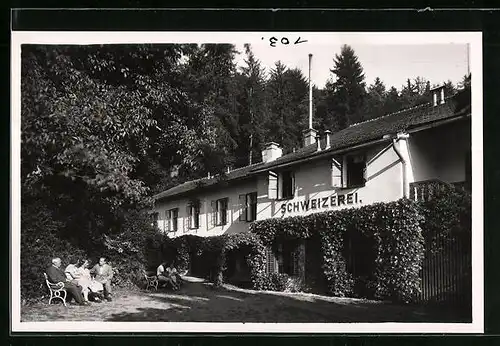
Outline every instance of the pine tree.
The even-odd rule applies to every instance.
[[[249,44],[245,44],[245,55],[246,53],[245,65],[240,68],[241,73],[238,77],[239,91],[239,97],[238,101],[239,107],[239,117],[238,123],[239,129],[238,146],[236,152],[236,166],[242,166],[260,161],[261,151],[261,144],[264,139],[264,130],[263,126],[264,120],[267,114],[265,98],[265,70],[261,65],[260,61],[256,59]]]
[[[369,86],[364,105],[364,113],[366,119],[370,119],[377,118],[384,115],[385,111],[384,107],[386,100],[387,93],[386,88],[383,82],[382,82],[378,76],[373,83]]]
[[[268,131],[266,137],[268,141],[275,141],[282,145],[285,152],[291,151],[295,148],[301,147],[302,137],[302,132],[306,127],[308,106],[307,102],[308,96],[308,84],[302,72],[298,69],[289,69],[279,61],[275,63],[275,68],[271,70],[271,76],[268,82],[267,95],[270,108],[270,115],[266,126]]]
[[[332,116],[336,118],[337,129],[345,128],[349,125],[363,120],[362,108],[366,94],[363,69],[353,49],[347,45],[343,45],[340,54],[335,55],[334,64],[334,68],[330,70],[336,77],[334,82],[328,82],[327,89],[333,98],[330,98],[330,108],[333,112]]]

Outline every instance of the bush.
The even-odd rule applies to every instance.
[[[76,247],[69,242],[61,239],[59,233],[64,224],[55,220],[50,210],[40,205],[30,204],[32,205],[22,205],[21,234],[21,296],[25,299],[30,299],[42,296],[48,293],[43,274],[51,264],[52,258],[57,257],[61,258],[63,265],[67,265],[68,257],[77,256],[84,259],[87,255],[84,251]]]
[[[323,261],[323,272],[328,283],[329,292],[336,296],[354,296],[355,290],[363,292],[372,292],[377,298],[408,302],[415,298],[419,290],[420,284],[419,274],[423,257],[423,240],[420,226],[421,218],[414,203],[405,199],[394,202],[375,204],[356,209],[347,209],[279,219],[270,219],[253,222],[250,228],[251,232],[257,234],[264,244],[268,246],[277,240],[308,239],[319,236]],[[364,238],[371,246],[370,253],[363,253],[362,256],[372,256],[374,264],[355,270],[349,269],[349,260],[346,256],[345,245],[346,234],[352,234],[358,232],[358,237]],[[267,287],[269,281],[265,274],[257,280],[259,288]],[[357,271],[362,271],[366,277],[362,279],[355,277]],[[359,288],[360,283],[364,283],[365,287]]]
[[[292,277],[285,273],[273,273],[269,274],[264,274],[260,288],[260,289],[269,291],[292,292],[304,292],[308,290],[300,278],[296,277]]]
[[[472,234],[472,209],[470,192],[448,185],[441,185],[434,190],[433,198],[427,201],[418,203],[420,213],[425,216],[421,225],[425,241],[425,256],[431,258],[437,258],[442,261],[446,261],[453,264],[445,274],[453,277],[453,286],[441,287],[441,291],[435,288],[431,291],[439,294],[430,300],[445,301],[449,297],[451,301],[458,299],[463,303],[459,305],[465,309],[471,309],[472,300],[472,250],[471,246]],[[433,286],[440,282],[431,282],[427,284]]]
[[[103,248],[100,253],[95,253],[96,249],[94,249],[94,254],[96,259],[101,256],[105,257],[114,270],[113,285],[130,289],[136,286],[141,286],[143,281],[142,270],[148,270],[147,265],[158,252],[153,250],[158,248],[164,238],[154,227],[150,225],[149,217],[146,211],[129,211],[121,223],[121,232],[117,234],[109,235],[104,234],[102,240]]]
[[[441,247],[451,241],[457,240],[463,243],[463,250],[470,253],[471,240],[472,204],[470,193],[462,189],[456,188],[450,185],[439,185],[434,193],[433,198],[427,201],[418,203],[420,213],[424,216],[422,224],[423,234],[426,240],[428,250],[435,253],[441,251]]]

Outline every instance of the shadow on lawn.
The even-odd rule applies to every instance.
[[[135,312],[124,312],[111,315],[107,321],[148,321],[181,322],[265,322],[296,323],[307,322],[312,323],[371,322],[471,322],[466,319],[460,318],[455,314],[446,312],[441,309],[432,311],[418,306],[403,306],[378,302],[348,299],[337,299],[333,301],[312,296],[278,295],[266,292],[247,292],[237,291],[223,287],[215,288],[208,284],[189,282],[179,292],[165,292],[145,293],[149,299],[157,303],[158,307],[138,307]]]

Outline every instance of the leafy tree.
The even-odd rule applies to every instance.
[[[201,105],[201,109],[206,120],[205,124],[210,130],[212,141],[204,145],[198,156],[181,170],[181,174],[188,178],[195,178],[210,172],[215,173],[224,171],[225,167],[235,165],[235,150],[237,146],[238,129],[237,96],[236,68],[234,59],[237,52],[233,44],[204,44],[200,46],[189,46],[189,58],[185,68],[185,81],[184,86],[191,98]]]

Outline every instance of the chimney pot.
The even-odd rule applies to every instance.
[[[445,87],[444,85],[440,85],[430,89],[430,91],[432,94],[433,106],[436,106],[440,104],[444,104],[445,102],[445,93],[444,91]]]
[[[321,148],[320,137],[318,134],[316,137],[317,149],[317,151],[321,151]]]
[[[329,149],[331,147],[330,140],[331,131],[330,130],[327,130],[323,133],[325,133],[325,149]]]

